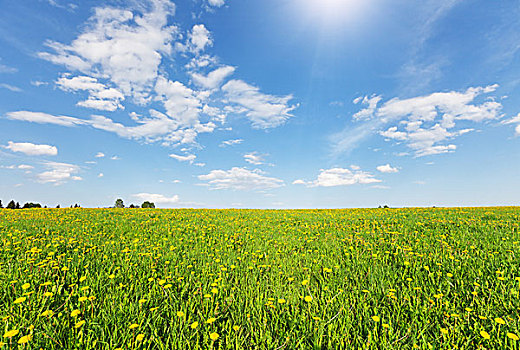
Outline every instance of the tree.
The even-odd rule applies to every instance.
[[[137,207],[133,204],[130,204],[129,208],[135,208]]]
[[[3,208],[2,202],[0,199],[0,209]]]
[[[124,208],[124,203],[122,199],[117,199],[115,202],[115,208]]]
[[[155,208],[155,204],[153,202],[145,201],[141,206],[141,208]]]
[[[55,207],[57,208],[61,208],[60,204],[59,204]]]
[[[16,202],[15,210],[16,209],[20,209],[21,208],[19,202]]]
[[[41,204],[37,203],[28,202],[23,205],[23,209],[37,208],[41,208]]]
[[[14,201],[15,200],[12,200],[8,203],[7,208],[8,209],[15,209],[16,205]]]

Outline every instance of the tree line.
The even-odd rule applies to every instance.
[[[12,200],[7,204],[6,209],[20,209],[43,208],[48,208],[47,206],[43,206],[39,203],[26,202],[22,207],[19,202],[14,202],[16,201]],[[141,206],[132,204],[128,208],[155,208],[154,202],[144,201]],[[117,199],[115,203],[114,208],[126,208],[122,199]],[[71,208],[80,208],[81,206],[77,203],[69,207]],[[1,199],[0,201],[0,209],[4,208]],[[55,208],[60,208],[59,203]]]

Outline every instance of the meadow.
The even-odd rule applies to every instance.
[[[119,209],[50,209],[0,210],[0,348],[5,349],[413,349],[520,349],[520,207],[495,208],[436,208],[323,210],[190,210]]]

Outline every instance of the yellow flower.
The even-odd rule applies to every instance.
[[[43,316],[47,316],[51,317],[53,315],[53,311],[51,310],[47,310],[45,311],[40,315]]]
[[[194,322],[189,326],[192,328],[193,329],[197,328],[199,323],[196,321]]]
[[[10,338],[16,336],[19,332],[19,330],[15,329],[10,331],[9,331],[4,334],[3,337],[6,338]]]
[[[32,335],[30,334],[22,337],[18,340],[18,344],[24,344],[31,340],[32,339]]]
[[[383,328],[390,328],[389,324],[384,323],[382,324]]]
[[[376,316],[372,316],[372,320],[375,322],[380,322],[380,317]]]
[[[143,334],[138,334],[136,338],[136,341],[141,342],[144,338],[145,335]]]
[[[446,335],[448,334],[448,330],[446,328],[442,328],[440,329],[441,333],[442,333]]]
[[[210,334],[210,339],[214,341],[215,341],[219,338],[219,334],[215,332],[214,332]]]
[[[313,299],[312,296],[305,296],[304,300],[307,302],[312,302]]]
[[[282,298],[280,298],[279,300],[278,298],[278,303],[281,304],[287,303],[286,302],[286,300]]]
[[[134,329],[139,327],[139,325],[134,323],[130,325],[129,328],[130,329]]]
[[[44,295],[44,297],[52,297],[53,295],[53,293],[51,292],[45,292]]]
[[[304,286],[306,286],[309,282],[309,280],[304,280],[300,283]]]
[[[518,341],[519,339],[519,337],[515,334],[511,333],[507,333],[507,337],[513,340]]]
[[[80,313],[81,315],[81,311],[78,309],[74,310],[71,312],[71,317],[77,317]]]
[[[214,322],[216,319],[217,318],[210,318],[205,322],[209,324],[210,324]]]
[[[181,311],[178,311],[177,314],[178,317],[182,317],[185,316],[185,313]]]
[[[495,318],[495,322],[502,325],[506,323],[505,322],[502,318]]]
[[[79,280],[81,282],[85,281],[86,280],[86,276],[82,276]]]
[[[18,304],[24,302],[26,299],[26,297],[21,297],[17,298],[14,302],[14,304]]]
[[[114,279],[115,277],[115,275],[113,274],[111,274],[107,277],[110,279]]]
[[[233,328],[234,331],[237,332],[239,332],[237,331],[241,328],[237,325],[234,325]]]
[[[490,336],[486,331],[482,330],[481,332],[480,330],[480,334],[483,338],[487,339],[490,339]]]
[[[22,285],[22,289],[25,290],[29,288],[30,287],[30,283],[26,283]]]
[[[211,293],[216,294],[218,293],[218,289],[216,288],[212,288]]]
[[[85,322],[86,321],[82,320],[80,321],[75,324],[75,328],[80,328]]]
[[[87,297],[83,296],[79,298],[78,301],[81,302],[88,300],[87,299]]]

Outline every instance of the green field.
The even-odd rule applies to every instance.
[[[3,348],[66,349],[350,349],[435,349],[520,349],[520,208],[499,208],[304,210],[269,211],[265,210],[48,209],[0,210],[0,311]]]

